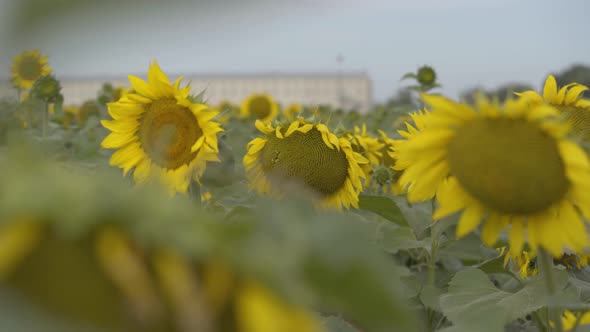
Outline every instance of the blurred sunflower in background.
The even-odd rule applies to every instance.
[[[369,163],[360,165],[367,178],[365,182],[365,187],[369,187],[372,183],[373,173],[374,169],[380,165],[380,161],[383,156],[382,151],[384,147],[384,144],[380,142],[378,138],[372,136],[367,133],[366,124],[363,123],[361,127],[355,125],[353,133],[347,133],[346,138],[350,140],[353,151],[359,153],[369,161]],[[377,178],[381,180],[386,174],[379,173]]]
[[[148,82],[129,74],[129,79],[134,91],[116,102],[108,104],[108,112],[114,120],[104,120],[100,123],[112,132],[102,142],[102,148],[118,149],[111,157],[110,164],[122,168],[125,175],[134,168],[133,177],[136,183],[140,184],[152,179],[158,179],[168,187],[171,194],[177,192],[186,193],[192,177],[198,181],[204,171],[208,161],[219,161],[217,133],[223,131],[218,123],[211,121],[218,113],[210,110],[207,105],[191,102],[189,98],[190,87],[180,88],[180,77],[173,85],[154,60],[148,72]]]
[[[28,50],[30,51],[25,51],[13,58],[13,63],[11,69],[12,82],[17,89],[28,89],[32,87],[34,82],[39,78],[50,74],[52,70],[50,66],[47,63],[48,57],[41,55],[40,51],[36,50]]]
[[[386,193],[390,192],[394,195],[400,195],[405,192],[398,182],[401,172],[394,170],[395,160],[392,156],[393,154],[393,148],[395,141],[391,138],[382,130],[378,129],[378,132],[380,136],[379,141],[382,145],[380,152],[381,156],[379,159],[379,167],[375,169],[372,175],[372,180],[375,180],[381,187],[382,192]]]
[[[347,135],[351,142],[351,145],[354,151],[360,153],[369,160],[369,164],[365,164],[369,167],[380,165],[380,161],[383,156],[382,151],[384,145],[377,137],[373,137],[367,133],[366,124],[363,123],[361,127],[357,126],[354,127],[354,133]]]
[[[571,331],[577,327],[586,326],[590,324],[590,311],[587,311],[575,314],[569,310],[565,310],[562,317],[562,322],[564,331]]]
[[[338,137],[330,131],[326,125],[309,123],[302,119],[298,119],[284,127],[280,126],[274,127],[269,123],[265,124],[261,121],[256,121],[256,127],[266,136],[262,138],[256,138],[247,144],[248,151],[243,160],[250,187],[261,193],[267,193],[272,192],[283,193],[288,186],[283,185],[290,183],[302,185],[320,197],[319,206],[339,208],[358,207],[358,196],[362,190],[361,180],[366,177],[360,165],[369,163],[367,159],[358,153],[354,152],[348,139]]]
[[[516,254],[508,252],[506,246],[495,249],[501,254],[499,255],[504,256],[504,262],[503,264],[504,268],[508,267],[518,273],[519,277],[523,280],[536,275],[538,272],[535,256],[529,252],[525,251]]]
[[[585,188],[590,188],[590,163],[583,149],[566,138],[569,126],[559,121],[559,111],[548,105],[529,106],[527,99],[509,100],[502,106],[483,98],[478,98],[475,109],[467,104],[459,104],[440,96],[423,95],[421,99],[432,108],[420,131],[408,125],[407,139],[396,143],[394,155],[397,159],[396,168],[404,171],[399,181],[408,191],[408,200],[412,202],[429,199],[436,193],[438,208],[433,216],[434,221],[462,211],[457,227],[457,236],[461,237],[473,231],[483,220],[482,239],[487,246],[495,243],[501,231],[508,227],[510,250],[514,255],[520,253],[526,241],[534,253],[539,245],[556,257],[560,257],[566,247],[578,253],[589,244],[584,220],[590,220],[590,196]]]
[[[240,108],[240,113],[243,118],[248,117],[252,117],[263,122],[267,122],[273,120],[278,114],[278,106],[274,99],[270,95],[266,94],[253,94],[244,100]]]
[[[588,91],[588,87],[577,83],[570,83],[558,89],[556,80],[553,75],[549,75],[546,80],[543,89],[542,95],[532,90],[516,94],[523,98],[527,99],[534,105],[539,105],[543,103],[547,103],[558,109],[567,119],[571,125],[573,134],[580,137],[583,141],[590,141],[590,101],[582,98],[584,91]]]
[[[294,104],[291,104],[283,110],[283,113],[288,120],[291,121],[295,120],[303,111],[303,109],[302,105],[297,103],[292,103]]]
[[[76,121],[79,115],[80,109],[79,107],[70,105],[68,106],[64,106],[63,109],[64,114],[63,115],[62,125],[66,128],[68,127]]]

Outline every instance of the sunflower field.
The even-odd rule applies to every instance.
[[[572,81],[560,86],[551,74],[538,90],[517,91],[505,100],[480,94],[467,101],[456,101],[437,93],[438,79],[434,68],[425,66],[403,78],[414,81],[415,105],[378,106],[365,114],[322,106],[280,105],[263,90],[238,104],[210,105],[206,91],[195,91],[181,78],[170,78],[154,59],[143,78],[129,75],[127,87],[105,84],[95,99],[73,106],[62,96],[59,73],[53,73],[47,56],[33,49],[16,56],[11,67],[14,96],[0,100],[0,331],[260,332],[486,331],[590,331],[590,243],[587,224],[590,220],[590,102],[582,95],[589,88]]]

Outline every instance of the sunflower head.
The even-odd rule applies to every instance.
[[[21,89],[29,89],[38,78],[51,74],[51,69],[47,62],[47,56],[42,56],[38,50],[30,50],[28,51],[24,51],[13,59],[13,63],[11,68],[12,80],[16,88]]]
[[[243,101],[241,106],[240,111],[242,117],[252,117],[263,122],[267,122],[273,120],[277,116],[278,112],[278,106],[274,100],[270,95],[266,94],[253,94]]]
[[[149,69],[147,82],[130,74],[129,79],[134,91],[116,102],[108,104],[108,111],[113,119],[102,121],[103,126],[112,131],[102,142],[102,148],[117,149],[110,159],[111,165],[122,168],[125,174],[134,169],[133,176],[136,183],[143,183],[154,178],[165,184],[172,193],[178,192],[185,193],[192,178],[197,180],[203,175],[207,161],[219,161],[217,134],[222,130],[218,123],[211,121],[218,113],[210,110],[207,105],[191,102],[189,98],[190,87],[180,88],[180,78],[172,84],[155,61]]]
[[[34,97],[49,103],[54,103],[59,101],[63,99],[63,96],[61,94],[61,86],[59,81],[52,75],[49,75],[38,78],[34,83],[32,89],[32,94]]]
[[[590,219],[590,198],[584,188],[590,187],[590,164],[584,151],[577,145],[566,138],[568,126],[559,121],[558,110],[548,105],[531,106],[525,99],[507,101],[504,105],[495,104],[484,98],[478,100],[475,108],[465,104],[456,103],[440,96],[423,95],[423,99],[433,109],[416,128],[408,125],[408,132],[400,132],[405,139],[397,142],[394,147],[396,162],[395,168],[404,171],[399,181],[408,191],[408,200],[415,201],[431,199],[436,194],[439,207],[433,217],[437,220],[457,212],[462,212],[457,228],[457,235],[462,236],[472,231],[485,219],[481,237],[485,244],[492,245],[502,230],[508,227],[511,252],[519,254],[526,240],[534,253],[539,245],[559,258],[565,247],[578,251],[589,245],[583,219]]]
[[[330,131],[326,125],[309,123],[300,118],[292,122],[287,126],[280,126],[274,127],[269,123],[265,124],[261,121],[256,121],[256,126],[265,136],[261,138],[256,138],[248,143],[248,151],[243,160],[250,187],[262,193],[272,192],[282,194],[287,192],[290,184],[299,185],[316,194],[319,199],[319,205],[336,208],[358,206],[358,196],[362,190],[361,178],[366,178],[360,166],[369,163],[367,159],[353,151],[349,140],[337,136]]]
[[[434,85],[436,81],[437,77],[435,70],[431,67],[426,65],[419,68],[417,74],[417,80],[421,85],[428,86]]]
[[[545,103],[549,104],[557,108],[560,112],[568,121],[572,128],[572,133],[581,138],[583,141],[590,142],[590,100],[582,98],[584,92],[589,88],[579,83],[570,83],[558,89],[556,80],[553,75],[549,75],[546,80],[543,88],[542,95],[534,91],[526,91],[522,93],[517,93],[518,96],[527,100],[534,105],[539,105]]]

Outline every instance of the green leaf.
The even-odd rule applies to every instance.
[[[409,73],[404,74],[400,80],[400,81],[406,79],[410,78],[417,79],[417,75],[414,73],[409,72]]]
[[[403,250],[419,248],[429,248],[429,241],[423,241],[425,240],[418,241],[411,228],[407,227],[399,227],[389,224],[381,224],[378,230],[378,238],[377,240],[384,250],[391,253],[396,253],[400,250]]]
[[[422,238],[431,234],[429,230],[433,223],[432,220],[432,202],[425,202],[409,204],[405,198],[401,197],[395,197],[393,198],[409,225],[411,227],[418,238]]]
[[[363,195],[359,195],[359,209],[369,211],[374,213],[396,224],[403,226],[409,225],[395,202],[391,198],[383,196]]]
[[[505,269],[503,263],[504,265],[504,256],[500,255],[499,256],[489,259],[475,266],[477,268],[488,274],[497,273],[501,273],[510,274],[510,272]]]
[[[331,316],[324,319],[323,320],[323,325],[325,329],[329,332],[359,332],[359,330],[355,328],[349,323],[347,322],[343,319],[339,317],[333,316]]]
[[[448,293],[441,296],[440,303],[442,311],[453,324],[464,329],[470,329],[474,331],[498,332],[503,331],[508,309],[500,308],[497,303],[511,294],[498,290],[491,282],[486,274],[477,269],[470,269],[457,273],[451,281]]]
[[[458,240],[452,241],[448,241],[442,244],[439,249],[439,257],[448,257],[457,259],[465,261],[480,261],[486,257],[490,257],[485,254],[486,249],[482,245],[479,237],[473,234],[467,236]]]
[[[546,288],[546,281],[540,276],[534,277],[520,290],[515,293],[510,293],[497,289],[486,274],[478,269],[469,269],[456,274],[450,283],[449,292],[441,297],[440,302],[443,313],[457,326],[464,328],[469,328],[479,331],[504,331],[504,325],[512,321],[522,317],[547,305],[549,299]],[[567,283],[567,272],[555,270],[554,276],[557,289],[562,292]],[[560,303],[575,300],[567,293],[557,299]]]
[[[439,312],[441,311],[440,302],[440,297],[443,293],[443,290],[437,288],[430,285],[425,285],[422,289],[420,296],[420,299],[425,306],[426,307]]]

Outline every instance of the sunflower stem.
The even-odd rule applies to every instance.
[[[548,317],[549,321],[552,321],[555,327],[553,330],[557,332],[563,332],[563,327],[561,317],[561,311],[559,307],[553,305],[553,301],[557,293],[557,288],[555,282],[553,267],[553,260],[551,255],[542,248],[539,251],[538,257],[539,267],[546,281],[546,284],[549,297],[548,312]]]
[[[202,206],[201,195],[200,184],[197,182],[193,180],[191,180],[191,182],[189,186],[189,196],[197,201],[199,206]]]
[[[436,279],[436,252],[439,240],[439,232],[435,232],[433,227],[431,227],[431,239],[430,258],[428,264],[428,281],[430,286],[434,287]],[[431,202],[432,215],[434,213],[436,206],[434,199]]]
[[[48,123],[47,125],[48,120],[49,104],[48,102],[44,102],[44,106],[42,114],[42,137],[44,138],[46,137],[47,129]]]

